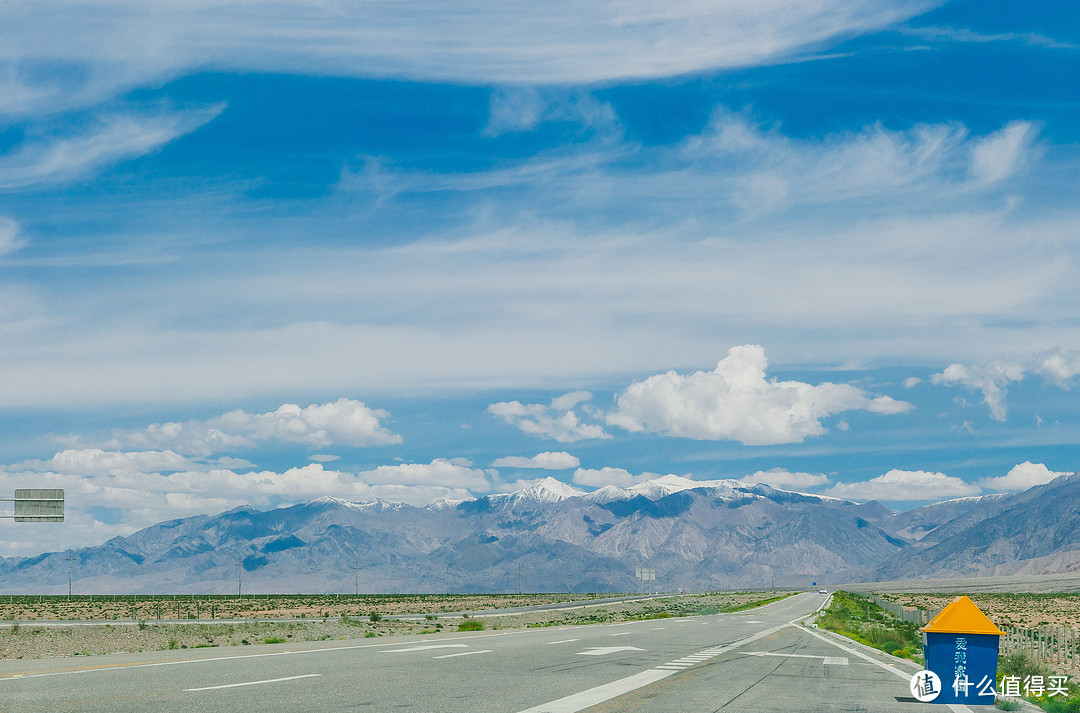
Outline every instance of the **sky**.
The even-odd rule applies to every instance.
[[[697,480],[729,478],[906,509],[942,499],[1021,490],[1077,470],[1080,436],[1080,202],[1080,18],[1067,3],[893,0],[718,0],[661,7],[656,3],[372,1],[178,2],[14,0],[0,4],[0,498],[22,487],[64,487],[68,517],[62,525],[0,522],[0,557],[93,545],[160,521],[247,505],[268,509],[329,495],[355,501],[381,497],[416,504],[509,491],[549,476],[587,490],[674,474]]]

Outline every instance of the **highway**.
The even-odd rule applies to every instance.
[[[747,612],[602,625],[504,630],[403,637],[156,652],[95,657],[0,662],[0,710],[26,712],[145,713],[151,711],[229,711],[257,713],[272,711],[415,711],[425,713],[556,713],[633,711],[643,713],[685,713],[731,711],[912,711],[923,705],[912,700],[907,681],[918,667],[834,636],[800,626],[827,600],[825,594],[805,593]],[[991,707],[950,706],[942,710],[991,711]]]

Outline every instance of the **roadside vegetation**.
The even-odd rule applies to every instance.
[[[921,632],[917,625],[900,620],[866,598],[852,593],[837,591],[833,596],[829,608],[819,614],[817,621],[819,627],[830,630],[877,649],[922,664]],[[1042,695],[1021,695],[1024,699],[1033,703],[1049,713],[1080,713],[1080,686],[1070,677],[1067,686],[1067,695],[1049,695],[1050,677],[1062,675],[1022,650],[999,656],[997,674],[997,690],[1002,692],[1002,678],[1012,676],[1022,682],[1040,678],[1045,685]],[[1016,710],[1020,707],[1014,701],[998,698],[997,707],[1003,710]],[[1036,602],[1041,598],[1028,599],[1020,595],[1009,595],[998,600],[1013,602],[1019,601]],[[1030,692],[1021,685],[1021,694]],[[903,599],[901,595],[889,599]]]
[[[922,663],[922,651],[921,634],[917,625],[899,619],[864,597],[843,591],[836,591],[833,596],[829,608],[822,612],[817,619],[818,626],[895,656]]]
[[[265,601],[272,617],[282,616],[284,610],[294,610],[292,621],[260,621],[255,615],[240,621],[193,620],[182,624],[172,621],[158,621],[152,616],[123,621],[108,617],[118,602],[96,596],[93,605],[103,605],[101,610],[82,609],[83,618],[108,622],[97,626],[41,626],[43,617],[0,626],[0,659],[38,658],[176,649],[240,646],[409,635],[427,635],[458,630],[464,631],[536,626],[564,626],[703,615],[744,610],[785,598],[790,593],[760,592],[727,592],[723,593],[668,596],[609,604],[588,604],[599,595],[575,594],[574,599],[587,604],[565,609],[553,609],[493,617],[448,616],[445,612],[466,610],[469,603],[475,611],[494,607],[495,602],[505,607],[566,601],[568,595],[420,595],[354,598],[339,610],[332,605],[338,597],[307,596],[257,598],[260,605]],[[10,599],[22,606],[53,606],[48,597],[15,597]],[[182,613],[191,605],[191,595],[166,599],[159,595],[156,599],[168,602],[174,612],[178,602]],[[309,608],[295,614],[295,608],[279,605],[304,601]],[[400,620],[393,618],[400,613],[423,614],[423,618]],[[122,604],[131,606],[130,595]]]
[[[1063,675],[1022,651],[1017,651],[998,657],[998,691],[1002,688],[1001,681],[1004,676],[1013,676],[1022,681],[1030,681],[1035,677],[1041,677],[1044,684],[1049,684],[1050,677]],[[1070,676],[1066,689],[1067,695],[1049,695],[1050,691],[1045,689],[1041,695],[1021,695],[1024,699],[1033,703],[1049,713],[1080,713],[1080,687]],[[998,700],[998,707],[1007,710],[1016,710],[1008,706],[1008,702]],[[1031,693],[1030,689],[1026,690],[1021,686],[1021,693]]]

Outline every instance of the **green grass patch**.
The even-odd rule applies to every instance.
[[[467,631],[480,631],[484,629],[484,625],[482,621],[475,619],[469,619],[458,625],[457,630],[458,632]]]
[[[263,643],[266,644],[274,644],[285,643],[285,639],[277,637],[267,637]]]
[[[1050,677],[1063,675],[1054,671],[1047,665],[1031,657],[1027,652],[1017,651],[999,657],[998,664],[997,691],[1001,692],[1003,688],[1002,679],[1007,676],[1017,677],[1022,683],[1040,675],[1044,684],[1044,689],[1041,695],[1022,695],[1024,699],[1033,703],[1049,713],[1080,713],[1080,687],[1070,679],[1065,687],[1066,694],[1050,695]],[[1021,693],[1025,692],[1023,685],[1021,685]],[[1016,710],[1007,708],[1002,710]]]
[[[820,614],[817,622],[820,627],[840,634],[859,642],[895,656],[922,663],[921,634],[917,625],[903,621],[891,615],[865,597],[837,590],[833,596],[829,608]]]

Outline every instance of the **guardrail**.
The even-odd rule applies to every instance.
[[[1033,628],[1013,626],[1005,626],[995,622],[1007,634],[1000,640],[1000,653],[1010,653],[1016,651],[1024,651],[1034,658],[1062,671],[1071,671],[1080,673],[1080,631],[1064,625],[1045,625]],[[895,602],[887,600],[875,594],[865,594],[866,597],[891,614],[905,621],[924,626],[942,610],[925,610],[920,608],[903,606]]]

